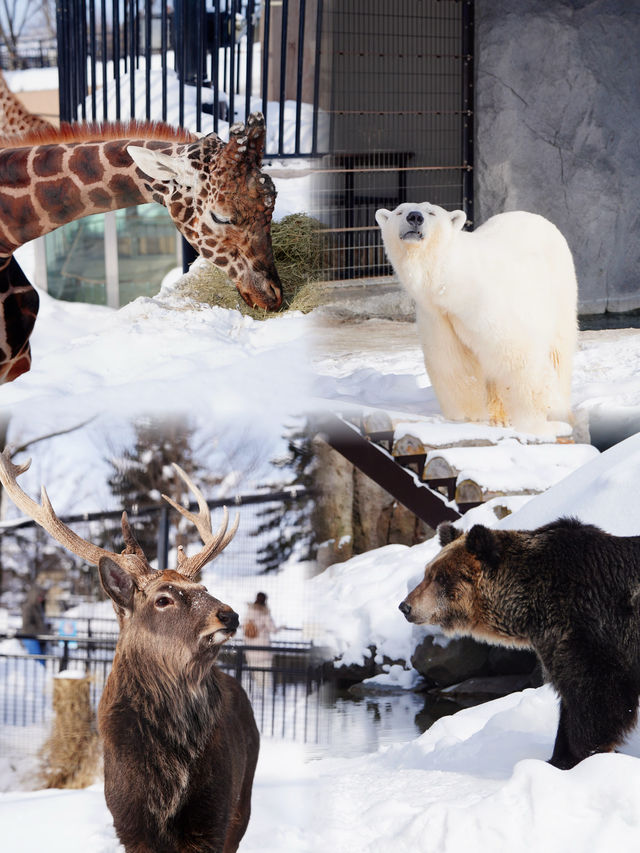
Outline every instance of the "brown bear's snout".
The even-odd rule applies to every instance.
[[[412,607],[405,600],[400,603],[399,608],[407,620],[407,621],[411,621],[411,615]]]

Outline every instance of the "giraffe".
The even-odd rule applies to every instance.
[[[3,74],[0,70],[0,135],[5,142],[9,137],[26,133],[32,131],[48,131],[54,127],[51,123],[28,111],[17,97],[9,88]]]
[[[213,133],[198,139],[189,132],[153,122],[133,122],[98,125],[71,125],[29,133],[6,145],[0,142],[0,383],[12,381],[31,367],[29,340],[38,309],[38,294],[26,279],[12,255],[19,246],[77,218],[154,201],[165,206],[178,229],[199,254],[226,272],[247,304],[273,310],[282,303],[282,289],[273,258],[270,227],[276,192],[272,180],[260,171],[266,128],[262,114],[251,114],[245,124],[232,125],[226,145]]]

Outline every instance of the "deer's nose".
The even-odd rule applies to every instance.
[[[407,222],[415,228],[417,228],[422,225],[424,221],[424,217],[420,211],[412,211],[407,214],[406,218]]]
[[[224,627],[230,631],[233,631],[237,629],[239,625],[239,615],[230,609],[228,610],[219,610],[217,614],[216,613],[218,619]]]

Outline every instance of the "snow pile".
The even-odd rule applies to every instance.
[[[328,647],[345,665],[362,664],[370,657],[369,646],[376,646],[379,663],[384,655],[393,660],[409,660],[417,641],[414,635],[415,629],[404,618],[397,607],[421,575],[426,564],[439,550],[438,542],[433,539],[410,548],[403,545],[390,545],[352,558],[346,562],[333,565],[309,581],[309,592],[315,611],[322,618],[317,627],[320,643]]]
[[[444,459],[454,471],[458,471],[457,483],[470,479],[490,491],[509,493],[541,491],[556,483],[573,471],[598,455],[598,451],[593,446],[580,444],[574,445],[555,444],[523,445],[515,439],[505,439],[493,447],[459,447],[430,451],[425,458],[427,466],[436,457]]]
[[[629,754],[593,756],[570,771],[560,771],[543,762],[551,755],[557,724],[557,700],[549,686],[512,695],[441,719],[417,740],[357,759],[331,759],[321,762],[319,786],[323,793],[326,818],[312,825],[317,849],[351,850],[355,853],[372,853],[391,848],[398,853],[486,853],[493,850],[514,853],[600,853],[636,849],[640,822],[640,764],[629,755],[640,756],[640,741],[637,736],[623,751]]]
[[[615,535],[624,536],[639,535],[640,531],[637,509],[640,504],[640,434],[635,434],[577,470],[547,492],[532,499],[522,509],[498,523],[498,527],[505,529],[531,529],[550,522],[563,515],[571,515],[586,523],[594,524]]]

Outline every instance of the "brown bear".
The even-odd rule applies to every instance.
[[[424,580],[398,605],[409,622],[438,625],[448,634],[469,635],[492,644],[534,648],[560,698],[559,725],[550,764],[566,770],[594,753],[611,751],[636,724],[640,688],[640,537],[618,537],[571,518],[563,518],[532,531],[493,530],[477,524],[464,535],[448,523],[438,527],[442,550],[425,568]]]

